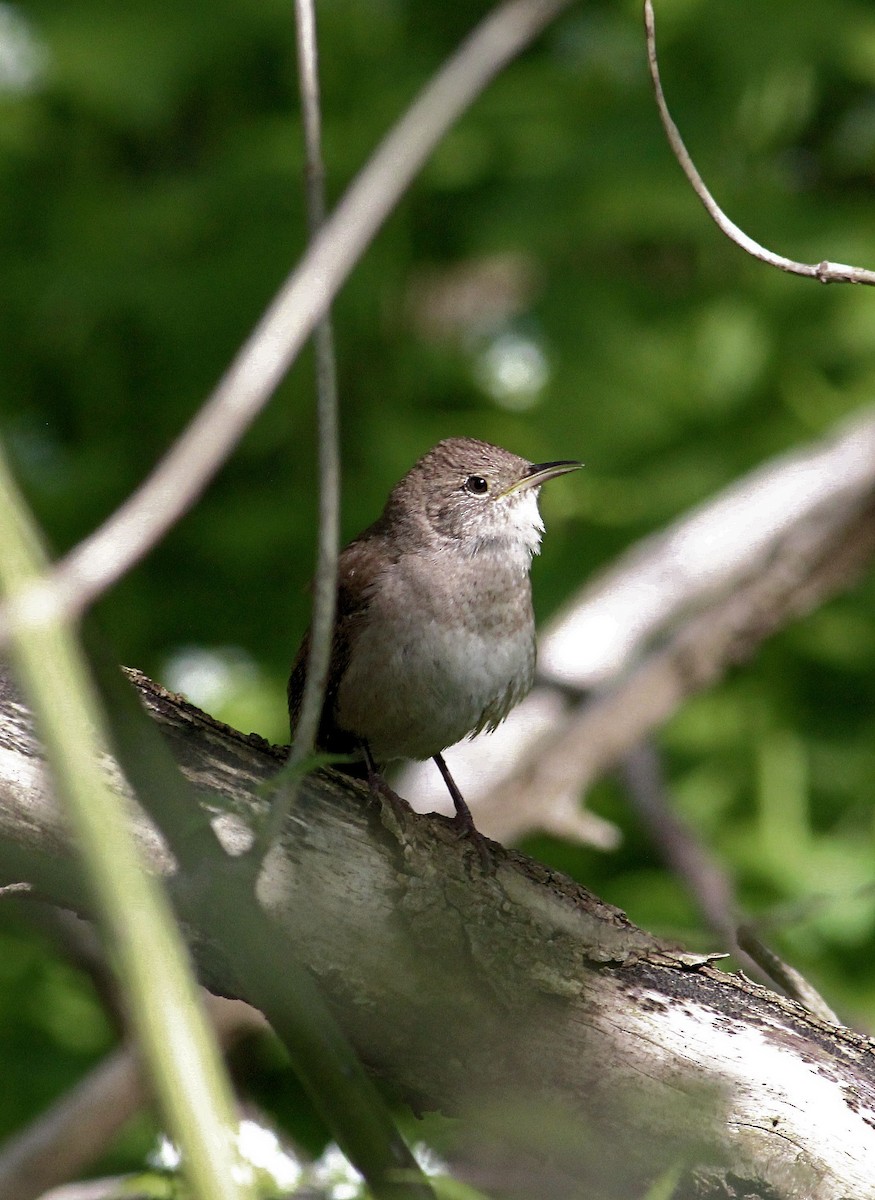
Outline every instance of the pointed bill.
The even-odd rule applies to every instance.
[[[523,478],[513,484],[502,493],[503,496],[541,486],[545,482],[566,473],[582,468],[583,463],[567,459],[544,463],[531,465]]]

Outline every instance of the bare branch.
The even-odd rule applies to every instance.
[[[671,148],[694,191],[717,226],[728,238],[753,257],[786,272],[814,278],[823,283],[838,282],[871,285],[875,284],[875,272],[850,265],[825,261],[815,264],[797,262],[776,253],[754,241],[723,212],[704,182],[687,150],[680,133],[668,109],[661,83],[656,52],[654,11],[651,0],[645,0],[644,13],[649,68],[655,97],[661,121]]]
[[[783,541],[796,529],[823,519],[821,514],[852,512],[875,490],[875,410],[865,409],[816,440],[771,458],[673,522],[634,545],[597,577],[587,582],[546,627],[539,646],[539,673],[545,680],[583,690],[606,684],[633,665],[652,641],[765,568]]]
[[[138,562],[195,502],[274,391],[322,315],[375,234],[445,133],[506,63],[513,59],[548,23],[570,4],[572,0],[507,0],[488,15],[432,79],[374,153],[325,224],[320,234],[273,300],[208,400],[141,486],[104,523],[61,560],[48,578],[31,586],[0,614],[0,638],[7,636],[10,618],[22,626],[43,624],[57,614],[76,615]]]
[[[644,824],[651,839],[658,848],[665,862],[686,886],[699,907],[706,922],[719,938],[719,943],[735,953],[735,930],[737,923],[737,904],[731,879],[727,871],[715,860],[672,809],[668,801],[659,754],[651,744],[642,742],[621,759],[620,770],[634,809]],[[742,964],[747,970],[751,965],[742,955]]]
[[[337,369],[330,309],[326,309],[314,332],[316,372],[319,479],[319,508],[318,541],[307,669],[297,724],[289,757],[290,776],[277,790],[268,819],[258,838],[258,851],[263,855],[274,840],[294,802],[296,790],[292,769],[312,754],[315,745],[329,670],[336,605],[337,569],[339,550],[340,471]],[[306,196],[311,240],[316,240],[325,218],[325,171],[322,157],[317,35],[313,0],[295,0],[296,38],[306,157]]]
[[[813,986],[798,970],[781,959],[756,936],[753,925],[748,922],[739,924],[740,912],[731,876],[700,841],[692,830],[673,810],[668,799],[659,755],[652,745],[645,742],[632,749],[619,764],[631,803],[666,863],[683,883],[698,906],[706,922],[748,975],[770,985],[774,984],[789,998],[798,1002],[826,1023],[841,1025],[839,1018]]]
[[[698,907],[707,925],[748,976],[768,985],[777,985],[786,996],[801,1003],[821,1019],[840,1025],[839,1020],[819,996],[820,1006],[805,1002],[813,989],[804,996],[797,982],[802,976],[772,955],[760,941],[742,936],[748,926],[739,926],[740,910],[731,875],[672,808],[665,783],[659,753],[649,742],[642,742],[622,758],[620,769],[629,800],[666,865],[681,881]],[[775,970],[773,962],[779,962],[783,972]]]
[[[0,887],[0,899],[15,898],[19,898],[23,896],[32,895],[34,891],[32,884],[25,882],[15,882]]]
[[[770,979],[780,987],[785,994],[802,1005],[824,1022],[837,1025],[841,1024],[837,1015],[811,983],[797,970],[783,960],[757,937],[751,925],[741,925],[737,931],[737,942]]]

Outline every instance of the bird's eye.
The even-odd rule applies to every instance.
[[[471,475],[466,480],[464,486],[465,490],[474,495],[485,495],[489,489],[489,485],[487,479],[478,475]]]

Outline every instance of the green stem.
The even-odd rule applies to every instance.
[[[257,901],[254,884],[261,864],[249,854],[231,859],[221,846],[207,816],[152,723],[147,718],[114,663],[107,662],[99,644],[87,638],[95,673],[103,694],[114,749],[120,765],[142,805],[163,834],[179,866],[177,897],[184,919],[222,947],[240,983],[240,994],[264,1013],[289,1052],[291,1064],[321,1118],[377,1200],[434,1200],[434,1191],[396,1127],[389,1110],[330,1011],[315,982]]]
[[[62,619],[41,620],[39,614],[16,606],[16,595],[46,572],[48,564],[36,529],[0,451],[0,586],[9,598],[13,654],[20,678],[34,711],[59,796],[75,834],[103,932],[123,986],[130,1018],[172,1135],[179,1145],[186,1173],[198,1200],[243,1200],[254,1193],[237,1181],[236,1120],[233,1098],[220,1055],[201,1005],[188,957],[163,889],[143,868],[120,801],[113,792],[101,763],[107,753],[103,714],[76,639]]]

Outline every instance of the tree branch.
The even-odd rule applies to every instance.
[[[859,509],[824,515],[821,521],[802,525],[776,547],[774,559],[758,575],[693,618],[661,648],[655,650],[615,686],[604,689],[574,709],[549,741],[542,741],[506,785],[481,802],[476,818],[497,810],[514,812],[516,802],[529,795],[548,812],[552,806],[574,804],[592,783],[649,733],[663,725],[688,698],[717,683],[731,667],[748,660],[767,637],[809,612],[857,580],[875,556],[875,496]]]
[[[102,664],[97,649],[92,655],[104,696],[114,753],[145,814],[155,823],[176,860],[177,874],[183,882],[180,913],[207,940],[224,945],[229,977],[246,981],[248,1000],[265,1014],[287,1049],[296,1076],[347,1158],[362,1176],[375,1200],[434,1200],[434,1192],[370,1078],[328,1008],[312,976],[289,945],[284,949],[281,972],[276,970],[276,957],[269,949],[277,934],[257,895],[265,861],[260,853],[227,854],[190,784],[179,771],[154,725],[149,721],[115,664]]]
[[[750,237],[723,212],[704,182],[687,150],[677,126],[671,116],[663,92],[657,60],[655,37],[655,19],[651,0],[645,0],[644,13],[649,70],[660,118],[672,151],[697,196],[716,225],[729,239],[756,259],[786,272],[813,278],[823,283],[838,282],[871,285],[875,284],[875,272],[850,265],[825,261],[814,264],[806,264],[789,259],[766,248]]]
[[[827,1200],[868,1193],[875,1145],[875,1051],[870,1043],[845,1029],[830,1028],[798,1007],[740,978],[724,975],[700,957],[679,954],[570,881],[517,854],[495,849],[496,873],[484,876],[477,858],[442,819],[382,813],[365,787],[327,771],[310,777],[260,880],[260,898],[277,930],[273,953],[280,964],[290,945],[317,978],[338,1019],[372,1068],[419,1105],[463,1113],[466,1136],[502,1146],[503,1162],[522,1166],[538,1147],[524,1141],[518,1120],[536,1094],[565,1135],[550,1156],[592,1196],[614,1199],[638,1193],[680,1156],[697,1166],[701,1195],[714,1195],[727,1174],[770,1197]],[[65,830],[55,807],[27,712],[6,680],[0,687],[0,870],[4,879],[29,879],[59,902],[84,907]],[[198,793],[228,853],[244,851],[265,802],[259,793],[282,763],[283,752],[229,730],[136,676],[145,704]],[[215,990],[236,994],[247,989],[232,976],[222,946],[191,923],[187,932],[203,978]],[[145,855],[166,874],[184,918],[188,881],[143,819],[135,827]],[[528,1195],[563,1194],[549,1169]]]

